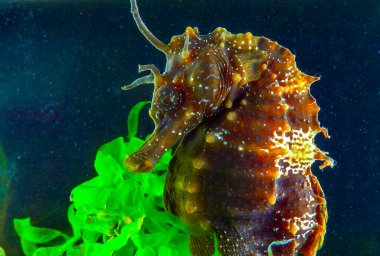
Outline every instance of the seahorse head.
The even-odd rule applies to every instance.
[[[125,164],[129,171],[146,172],[151,171],[158,158],[166,151],[175,144],[187,133],[202,122],[206,118],[210,117],[216,113],[233,89],[234,79],[232,70],[225,53],[214,44],[210,43],[211,38],[203,37],[198,34],[198,29],[188,27],[183,35],[174,36],[169,44],[164,44],[151,33],[140,18],[135,0],[131,0],[132,9],[131,10],[137,25],[141,32],[156,48],[165,53],[167,61],[165,71],[161,74],[156,66],[151,64],[140,66],[140,71],[151,70],[152,74],[138,79],[123,88],[128,90],[142,84],[153,83],[154,87],[153,99],[149,113],[155,124],[155,130],[143,146],[135,153],[126,157]]]

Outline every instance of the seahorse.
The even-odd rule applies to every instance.
[[[294,55],[287,49],[264,37],[254,36],[250,33],[233,34],[221,27],[206,35],[201,35],[197,28],[188,27],[182,35],[173,36],[169,44],[165,44],[152,34],[140,17],[136,0],[131,0],[131,11],[138,29],[153,46],[165,54],[167,62],[163,73],[153,64],[139,66],[139,72],[150,71],[149,75],[137,79],[122,89],[128,90],[143,84],[154,84],[153,98],[149,114],[155,124],[155,129],[147,141],[134,153],[125,157],[125,165],[130,172],[150,172],[157,160],[165,151],[179,143],[169,167],[164,192],[166,210],[191,223],[190,248],[192,255],[201,256],[212,255],[215,251],[213,235],[216,234],[218,242],[217,250],[223,255],[243,256],[248,255],[296,255],[300,253],[306,256],[316,255],[324,240],[327,218],[326,203],[322,189],[317,179],[311,172],[311,166],[317,159],[322,161],[320,168],[333,165],[333,160],[315,145],[314,138],[320,131],[328,138],[328,131],[319,124],[318,117],[319,108],[310,92],[310,85],[319,79],[303,73],[297,68]]]

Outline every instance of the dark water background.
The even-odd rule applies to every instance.
[[[9,255],[21,255],[19,242],[10,223],[13,218],[31,216],[34,224],[70,231],[66,215],[71,188],[95,175],[93,164],[96,151],[101,145],[119,136],[126,135],[126,117],[131,107],[139,101],[151,99],[152,87],[144,86],[129,92],[121,92],[120,86],[138,77],[136,65],[153,63],[164,70],[164,55],[153,48],[139,33],[129,12],[129,2],[122,1],[33,1],[8,3],[3,0],[0,4],[0,141],[8,158],[11,179],[10,202],[6,215],[5,237],[0,238]],[[141,16],[154,34],[166,43],[172,35],[183,33],[186,26],[198,26],[202,35],[211,32],[215,27],[222,26],[234,33],[251,31],[253,35],[262,35],[278,42],[296,54],[298,67],[307,74],[321,76],[321,80],[312,86],[312,93],[321,108],[319,116],[321,124],[329,129],[332,138],[328,141],[318,135],[317,144],[324,150],[329,151],[337,163],[335,168],[316,173],[324,189],[328,203],[329,219],[325,245],[318,255],[356,256],[361,255],[380,255],[380,181],[380,144],[379,140],[380,126],[380,64],[380,1],[334,1],[202,0],[165,0],[159,1],[139,0]],[[147,135],[153,127],[146,110],[141,120],[140,135]]]

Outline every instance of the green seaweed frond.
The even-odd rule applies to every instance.
[[[146,256],[154,255],[171,256],[183,256],[190,255],[188,243],[189,241],[185,224],[178,218],[164,211],[163,192],[167,167],[172,156],[170,150],[163,155],[151,173],[130,173],[123,164],[125,156],[134,152],[145,142],[136,137],[139,111],[148,102],[141,102],[132,109],[128,119],[129,140],[127,141],[120,137],[102,146],[96,154],[95,167],[98,176],[75,187],[70,194],[72,203],[68,211],[68,218],[73,230],[72,235],[68,235],[56,230],[31,226],[30,218],[14,220],[14,227],[21,240],[22,249],[25,255],[30,256],[44,255],[53,256],[65,255],[74,256],[88,256],[127,255]]]
[[[4,249],[0,246],[0,256],[6,256]]]
[[[0,170],[2,169],[6,169],[7,167],[7,158],[4,151],[3,147],[2,147],[0,143]]]

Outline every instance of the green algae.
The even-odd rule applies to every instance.
[[[0,246],[0,256],[6,256],[4,249]]]
[[[128,141],[120,137],[102,146],[97,152],[94,166],[97,173],[96,177],[79,185],[72,190],[70,198],[72,203],[68,210],[68,219],[72,229],[71,235],[52,229],[32,226],[30,218],[20,219],[14,219],[14,228],[20,238],[22,250],[26,256],[58,256],[62,255],[71,256],[127,256],[131,255],[140,256],[186,256],[190,255],[188,234],[190,233],[188,224],[172,214],[165,212],[164,207],[163,192],[167,169],[172,156],[170,149],[159,159],[151,173],[132,173],[127,170],[123,163],[126,156],[136,151],[145,141],[136,137],[140,110],[150,102],[140,102],[133,107],[128,117]],[[218,250],[218,241],[214,233],[215,249],[213,256],[221,255]]]
[[[54,229],[34,227],[29,219],[14,219],[14,227],[21,240],[22,249],[25,255],[41,256],[68,255],[72,256],[87,255],[95,256],[116,255],[128,255],[147,256],[152,255],[175,256],[190,255],[186,225],[178,218],[164,211],[163,191],[167,168],[172,155],[170,150],[161,157],[151,173],[131,173],[125,168],[123,163],[125,156],[134,152],[145,142],[136,137],[139,112],[148,102],[143,102],[138,104],[132,109],[128,119],[129,140],[127,141],[120,137],[104,145],[98,150],[94,166],[98,175],[94,178],[81,184],[73,189],[71,193],[71,199],[72,203],[68,211],[68,218],[72,228],[72,234],[68,235]]]
[[[10,192],[12,173],[13,169],[11,168],[4,150],[1,144],[0,144],[0,256],[5,256],[5,252],[3,247],[1,246],[5,244],[5,229],[7,217],[7,210],[9,205],[10,199]]]
[[[139,114],[142,108],[148,104],[150,104],[150,101],[145,101],[137,103],[132,109],[128,117],[127,123],[128,127],[128,136],[130,139],[136,137],[138,129],[138,126]]]
[[[213,256],[222,256],[218,249],[218,241],[216,233],[213,234],[214,244],[214,251]]]
[[[1,145],[0,143],[0,169],[6,169],[7,167],[7,158],[5,154],[4,150]]]

